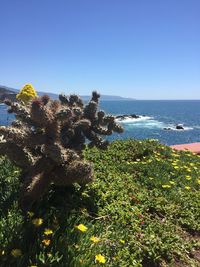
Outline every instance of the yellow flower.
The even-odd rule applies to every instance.
[[[125,240],[120,239],[119,242],[123,244],[125,243]]]
[[[6,253],[5,252],[4,250],[0,250],[0,256],[2,256]]]
[[[185,186],[186,191],[187,190],[190,190],[192,188],[189,186]]]
[[[51,242],[51,240],[49,239],[46,239],[42,240],[42,242],[45,246],[49,246]]]
[[[88,228],[84,225],[82,224],[80,224],[74,227],[76,228],[82,232],[86,232]]]
[[[19,94],[17,94],[16,98],[22,102],[26,104],[28,104],[28,102],[29,102],[33,99],[37,97],[37,94],[34,88],[31,84],[27,84],[20,90]]]
[[[99,262],[100,263],[105,263],[106,261],[105,257],[103,255],[99,254],[95,256],[95,260]]]
[[[30,218],[34,216],[34,213],[30,211],[28,211],[27,214]]]
[[[43,219],[41,218],[36,218],[32,220],[32,223],[37,227],[38,227],[43,224]]]
[[[96,243],[98,243],[100,240],[100,238],[93,236],[89,239],[93,242]]]
[[[44,234],[48,236],[48,235],[52,235],[53,233],[54,232],[50,229],[46,228],[44,232]]]
[[[171,185],[164,184],[163,186],[162,184],[162,188],[171,188]]]
[[[174,169],[179,169],[179,166],[174,166]]]
[[[22,253],[20,249],[14,249],[11,251],[11,255],[14,257],[18,257],[22,255]]]
[[[191,176],[187,175],[186,178],[187,180],[191,180]]]
[[[200,179],[198,179],[197,182],[200,186]]]

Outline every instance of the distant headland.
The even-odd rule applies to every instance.
[[[9,99],[14,100],[16,99],[16,94],[20,91],[17,89],[12,88],[5,86],[1,86],[0,84],[0,103],[4,101],[5,99]],[[132,98],[127,98],[119,96],[109,95],[101,95],[101,101],[130,101],[137,100]],[[47,92],[38,92],[38,95],[42,95],[47,94],[52,98],[54,99],[58,99],[58,94],[51,93]],[[83,96],[79,96],[85,101],[88,101],[91,97],[92,96],[86,95],[81,95]]]

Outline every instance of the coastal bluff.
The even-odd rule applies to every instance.
[[[10,99],[8,100],[15,101],[16,99],[16,93],[8,88],[3,86],[0,86],[0,103],[2,103],[6,100],[4,99]]]

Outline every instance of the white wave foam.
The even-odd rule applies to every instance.
[[[168,124],[157,120],[153,117],[149,116],[144,116],[140,115],[139,118],[134,118],[128,117],[128,116],[123,119],[116,119],[117,122],[120,123],[124,124],[126,128],[141,128],[156,129],[160,129],[172,131],[180,131],[178,132],[185,131],[189,131],[194,129],[194,127],[188,127],[181,124],[179,125],[183,126],[184,129],[176,129],[176,125],[172,124]],[[200,126],[195,127],[195,128],[199,127],[200,129]]]
[[[124,118],[126,119],[118,119],[117,117],[116,121],[121,123],[128,124],[136,123],[142,121],[146,121],[152,118],[153,117],[145,116],[139,116],[139,118],[132,118],[127,116],[127,117]]]
[[[200,125],[196,125],[195,124],[194,129],[200,129]]]
[[[194,127],[188,127],[181,124],[181,126],[185,129],[176,129],[176,126],[175,126],[171,124],[170,124],[166,127],[169,128],[171,129],[169,130],[176,131],[189,131],[194,129]]]
[[[116,119],[117,122],[124,124],[128,128],[144,128],[153,129],[158,128],[156,129],[161,129],[165,127],[166,127],[164,123],[154,119],[153,117],[149,116],[142,116],[142,115],[138,117],[140,118],[135,118],[127,117],[124,119]]]

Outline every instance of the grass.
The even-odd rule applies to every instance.
[[[200,157],[189,152],[177,152],[152,140],[140,141],[129,140],[112,142],[107,151],[100,151],[96,149],[85,149],[84,157],[93,162],[96,178],[94,182],[83,188],[78,185],[68,188],[59,188],[52,185],[49,191],[40,202],[34,205],[32,210],[25,214],[18,208],[18,201],[20,189],[20,171],[5,158],[0,159],[0,266],[13,266],[17,267],[38,266],[59,266],[76,267],[83,266],[87,267],[98,266],[126,267],[133,266],[140,267],[173,266],[199,266],[200,260]]]

